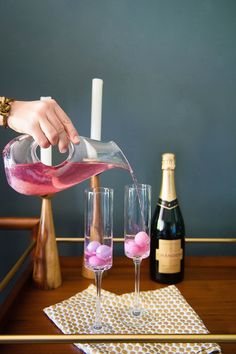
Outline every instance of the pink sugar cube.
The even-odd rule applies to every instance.
[[[141,256],[144,252],[144,250],[137,245],[134,240],[128,240],[128,243],[126,240],[125,245],[125,251],[129,257],[137,257]]]
[[[104,260],[101,259],[96,256],[91,256],[89,259],[89,265],[93,267],[102,266],[105,264]]]
[[[87,247],[88,252],[92,254],[96,252],[97,249],[100,245],[101,244],[97,241],[93,241],[89,242],[89,243]]]
[[[100,259],[105,260],[111,257],[112,254],[111,247],[110,247],[106,245],[100,245],[96,250],[96,256]]]
[[[88,257],[89,257],[95,254],[96,253],[90,252],[88,251],[86,247],[84,254]]]
[[[135,240],[135,242],[138,246],[143,248],[147,246],[148,244],[149,246],[150,241],[149,237],[147,233],[143,231],[142,231],[138,233],[137,233],[134,240]]]

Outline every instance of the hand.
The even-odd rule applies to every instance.
[[[19,133],[23,133],[31,135],[34,139],[41,147],[46,148],[52,145],[58,144],[59,151],[63,153],[67,150],[70,141],[76,144],[79,143],[79,136],[77,131],[69,118],[66,114],[54,99],[48,99],[50,100],[38,101],[14,101],[11,105],[10,114],[8,118],[8,126],[12,129]]]

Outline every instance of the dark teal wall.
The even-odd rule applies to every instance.
[[[177,191],[185,220],[188,236],[236,236],[235,214],[236,210],[236,48],[236,2],[228,0],[197,1],[189,0],[170,1],[144,0],[0,0],[0,32],[1,38],[0,61],[0,94],[24,100],[31,100],[50,95],[58,101],[70,116],[81,135],[88,136],[90,132],[91,81],[96,76],[104,80],[102,140],[113,139],[123,149],[135,171],[140,182],[151,184],[153,189],[153,207],[158,196],[161,177],[160,163],[162,153],[171,151],[176,154],[177,164],[176,177]],[[53,206],[56,234],[63,236],[77,236],[83,234],[83,190],[89,184],[85,182],[55,196]],[[7,185],[1,160],[0,207],[0,216],[38,216],[40,211],[40,199],[18,194]],[[122,235],[123,213],[123,186],[131,181],[127,173],[115,170],[102,174],[102,184],[115,187],[115,235]],[[218,246],[198,246],[199,252],[235,253],[234,249]],[[16,134],[3,128],[0,132],[0,150]],[[66,245],[64,251],[76,254],[75,245]],[[21,241],[15,240],[15,247]]]

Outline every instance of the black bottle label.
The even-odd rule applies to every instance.
[[[163,200],[160,198],[159,197],[158,202],[157,204],[162,207],[169,210],[176,208],[178,205],[178,200],[176,199],[171,201],[167,201]]]

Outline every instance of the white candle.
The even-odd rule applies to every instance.
[[[49,148],[40,148],[40,159],[43,164],[50,166],[52,166],[52,146],[47,147]],[[45,97],[41,97],[40,100],[42,100],[42,101],[51,99],[51,97],[49,96]]]
[[[91,139],[100,140],[101,140],[101,131],[102,111],[102,102],[103,84],[103,80],[96,78],[92,80],[92,92],[91,113],[91,131],[90,135]]]

